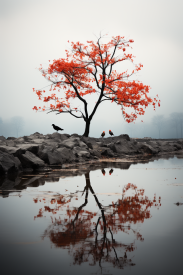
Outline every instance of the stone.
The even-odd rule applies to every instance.
[[[90,153],[86,150],[81,149],[83,148],[78,147],[74,147],[73,149],[73,153],[77,156],[75,157],[85,158],[89,158],[90,157]]]
[[[52,165],[57,164],[61,162],[61,163],[63,162],[62,158],[59,159],[55,154],[54,152],[53,154],[54,148],[50,147],[52,146],[48,146],[46,147],[42,150],[41,149],[38,153],[38,155],[40,158],[41,159],[46,163]]]
[[[160,152],[168,152],[175,151],[176,150],[174,146],[168,142],[164,141],[158,141],[157,143],[159,146]]]
[[[60,154],[63,159],[64,162],[66,162],[70,163],[74,161],[75,161],[75,157],[72,150],[68,148],[58,148],[56,151]]]
[[[0,140],[2,141],[6,141],[6,138],[4,136],[0,136]]]
[[[130,139],[129,135],[125,134],[121,134],[123,135],[119,135],[118,138],[120,139],[124,139],[128,141],[130,141]]]
[[[16,138],[14,137],[9,137],[5,140],[16,140]]]
[[[45,139],[41,139],[35,138],[37,139],[33,139],[30,141],[36,144],[40,144],[40,145],[44,143],[45,141]]]
[[[36,155],[29,151],[26,151],[25,154],[20,155],[19,158],[22,164],[23,168],[30,168],[35,169],[40,167],[45,166],[45,165],[44,161],[37,157]]]
[[[101,155],[109,157],[114,157],[114,154],[110,148],[106,148],[102,150]]]
[[[130,139],[128,135],[124,135],[100,138],[84,137],[77,134],[70,135],[66,134],[61,134],[57,132],[56,133],[44,135],[37,132],[31,135],[17,138],[12,137],[6,138],[0,135],[0,152],[1,160],[0,173],[12,173],[12,171],[21,171],[22,167],[24,171],[33,171],[34,168],[38,171],[45,171],[49,169],[48,165],[62,165],[66,164],[69,165],[76,162],[83,163],[91,159],[99,159],[103,157],[113,158],[114,157],[128,157],[137,158],[149,155],[154,155],[149,158],[154,158],[157,156],[165,156],[168,154],[172,156],[177,155],[181,156],[183,153],[183,139],[175,140],[176,139],[166,140],[145,138],[141,139],[136,138]]]
[[[140,143],[138,146],[138,152],[141,153],[154,154],[158,154],[160,150],[157,149],[152,147],[152,146],[144,142],[145,143]]]
[[[64,141],[60,144],[60,147],[65,147],[70,149],[74,149],[72,148],[79,146],[85,148],[87,148],[87,145],[83,142],[79,139],[81,138],[76,137],[72,137],[72,135],[70,138]]]
[[[116,153],[116,148],[114,144],[113,143],[109,143],[108,145],[107,143],[107,147],[111,149],[112,151]]]
[[[10,154],[6,152],[0,152],[0,174],[14,173],[21,169],[21,165],[17,158],[16,158]]]
[[[118,140],[118,141],[114,143],[113,151],[117,153],[122,155],[126,154],[127,155],[131,155],[137,153],[137,149],[134,145],[133,142],[130,142],[125,139],[121,140]]]
[[[11,140],[7,140],[6,142],[6,146],[13,147],[17,146],[16,145],[15,141]]]
[[[6,142],[1,140],[0,141],[0,146],[2,146],[6,145]]]

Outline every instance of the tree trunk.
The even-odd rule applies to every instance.
[[[91,120],[87,119],[89,120],[84,121],[86,122],[85,127],[85,131],[83,135],[83,136],[88,137],[89,135],[90,124]]]

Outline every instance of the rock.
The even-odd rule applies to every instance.
[[[21,171],[21,164],[19,160],[12,155],[6,152],[1,152],[0,155],[0,174],[14,173],[19,171],[20,169]]]
[[[0,141],[0,146],[4,146],[5,145],[6,147],[6,142],[1,140]]]
[[[72,150],[71,150],[67,148],[58,148],[56,151],[60,154],[63,159],[64,163],[66,162],[70,163],[74,161],[75,161],[75,157]]]
[[[116,148],[114,144],[113,143],[109,143],[108,145],[107,143],[107,147],[111,149],[112,151],[116,153]]]
[[[45,148],[41,151],[39,151],[38,156],[46,163],[50,165],[62,164],[63,162],[63,158],[59,155],[61,154],[57,154],[52,147],[47,147]]]
[[[90,157],[90,153],[86,150],[81,149],[83,148],[78,147],[74,147],[73,149],[73,153],[77,156],[75,157],[85,158],[89,158]]]
[[[12,140],[7,140],[6,142],[6,146],[13,147],[17,146],[16,145],[16,143]]]
[[[159,146],[160,152],[169,152],[177,150],[176,149],[173,145],[173,144],[168,143],[170,142],[162,141],[158,141],[157,143]]]
[[[6,141],[6,138],[4,136],[0,136],[0,140],[2,141]]]
[[[127,141],[127,139],[122,139],[124,140],[118,140],[118,141],[114,143],[113,151],[121,155],[127,154],[125,155],[131,155],[137,153],[137,149],[136,146],[134,146],[133,142]]]
[[[44,161],[37,157],[36,155],[29,151],[26,151],[25,154],[20,155],[19,158],[22,164],[23,168],[30,168],[34,169],[39,168],[45,166],[45,165]]]
[[[141,153],[154,154],[158,154],[160,150],[157,149],[152,147],[152,146],[146,143],[141,143],[139,144],[138,145],[138,152]]]
[[[66,148],[62,147],[64,148],[52,149],[51,147],[47,147],[42,150],[39,151],[38,156],[46,163],[50,165],[54,165],[61,164],[68,162],[70,163],[71,162],[75,160],[74,154],[73,153],[70,149]]]
[[[182,148],[183,147],[179,144],[174,144],[174,146],[176,149],[177,150],[181,150]]]
[[[70,149],[74,149],[73,148],[78,146],[80,147],[87,148],[87,145],[83,142],[79,139],[81,138],[76,137],[72,137],[72,135],[70,138],[64,141],[60,144],[60,147],[65,147]]]
[[[24,137],[20,137],[16,139],[16,144],[24,144],[26,141]]]
[[[114,154],[110,148],[106,148],[102,150],[101,155],[109,157],[114,157]]]
[[[7,140],[16,140],[16,138],[14,137],[8,137]]]
[[[17,157],[14,157],[15,166],[20,170],[22,170],[22,165],[20,161]]]
[[[126,141],[130,141],[130,139],[129,135],[125,134],[121,134],[123,135],[118,136],[118,138],[128,140]]]
[[[32,139],[31,142],[36,144],[40,144],[40,145],[44,143],[45,141],[45,139],[41,139],[35,138],[37,139]]]
[[[107,145],[102,142],[96,142],[97,145],[101,147],[107,147]]]
[[[85,162],[89,159],[96,159],[104,157],[125,157],[139,158],[139,154],[144,155],[153,155],[153,159],[156,156],[164,156],[168,154],[177,155],[181,156],[183,151],[183,139],[175,140],[159,140],[147,138],[143,139],[130,139],[128,135],[123,135],[104,138],[96,138],[84,137],[77,134],[71,135],[56,133],[44,135],[37,132],[31,135],[17,138],[12,137],[6,138],[0,135],[0,152],[1,160],[0,173],[11,173],[11,171],[16,171],[21,170],[23,165],[24,171],[33,171],[33,169],[37,169],[39,171],[47,171],[48,167],[47,165],[63,165],[66,163],[70,164],[76,162]]]

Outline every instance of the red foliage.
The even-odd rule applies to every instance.
[[[120,36],[112,37],[112,40],[105,44],[101,44],[101,36],[95,44],[93,41],[87,41],[86,45],[79,42],[71,42],[71,51],[66,50],[66,58],[62,58],[55,60],[49,64],[47,69],[43,69],[42,64],[39,69],[44,77],[52,83],[50,89],[51,95],[43,96],[44,90],[32,90],[37,93],[38,98],[44,102],[49,102],[52,100],[56,103],[49,106],[43,106],[42,111],[54,111],[58,113],[66,112],[78,118],[82,118],[86,121],[91,121],[99,104],[105,100],[109,100],[120,105],[122,110],[123,116],[128,123],[134,121],[138,115],[144,115],[146,107],[151,104],[155,110],[157,102],[160,107],[160,101],[157,94],[156,98],[152,98],[148,95],[150,87],[138,81],[129,81],[129,77],[140,71],[143,65],[134,63],[134,56],[128,52],[128,48],[131,48],[130,44],[134,42],[132,39],[126,40]],[[95,107],[89,116],[85,96],[96,92],[99,96],[95,106]],[[134,69],[130,72],[126,71],[118,73],[114,68],[114,65],[127,60],[134,64]],[[84,110],[79,110],[71,106],[70,100],[76,98],[77,98],[83,102],[84,106]],[[60,99],[54,92],[62,92],[62,96]],[[133,112],[126,112],[128,107],[132,108]],[[72,112],[79,112],[81,116],[76,115]],[[34,110],[39,110],[35,105]]]

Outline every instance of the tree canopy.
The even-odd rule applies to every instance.
[[[107,43],[101,43],[102,36],[96,42],[88,41],[86,45],[79,42],[70,42],[71,50],[66,50],[66,57],[54,60],[50,63],[46,69],[41,65],[39,69],[44,77],[50,82],[49,95],[45,95],[46,90],[33,90],[37,95],[39,99],[46,103],[51,103],[40,107],[34,106],[34,110],[39,110],[51,112],[56,112],[56,114],[67,113],[75,117],[84,119],[85,123],[85,129],[84,136],[89,136],[90,124],[92,119],[99,105],[105,101],[111,101],[121,106],[123,117],[129,123],[134,121],[138,115],[144,115],[146,107],[151,104],[155,108],[156,104],[160,105],[160,101],[157,96],[152,98],[148,95],[150,86],[146,85],[139,81],[129,80],[133,75],[140,71],[143,65],[134,63],[134,56],[127,51],[131,49],[131,45],[134,41],[132,39],[128,40],[121,36],[115,36]],[[118,63],[129,60],[134,66],[133,70],[130,73],[128,70],[121,72],[117,72],[114,68]],[[88,102],[85,96],[96,93],[98,98],[93,109],[89,115],[88,110]],[[70,101],[76,98],[82,102],[83,108],[77,108]]]

